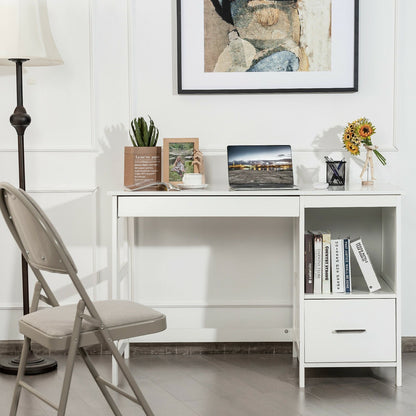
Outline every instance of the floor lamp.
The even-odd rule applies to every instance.
[[[31,121],[31,117],[27,114],[23,104],[23,66],[41,66],[58,65],[63,63],[53,39],[50,28],[46,0],[0,0],[0,65],[14,65],[16,70],[17,105],[13,113],[10,117],[10,122],[17,132],[18,140],[19,184],[20,189],[26,189],[24,150],[24,134]],[[55,370],[58,364],[53,359],[36,356],[32,351],[26,369],[26,374],[39,374]],[[28,265],[22,256],[23,314],[29,313]],[[19,358],[7,359],[0,359],[0,372],[11,374],[17,374]]]

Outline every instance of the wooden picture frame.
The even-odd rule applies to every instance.
[[[199,138],[164,138],[163,142],[162,163],[163,181],[175,184],[183,183],[182,178],[184,173],[195,173],[195,166],[192,162],[194,157],[194,151],[199,149]]]
[[[264,27],[255,30],[253,25],[246,26],[247,11],[232,9],[237,7],[250,9],[243,1],[238,3],[231,0],[177,0],[178,94],[310,93],[337,93],[358,91],[359,0],[326,1],[322,7],[321,15],[307,11],[303,3],[310,2],[309,8],[317,7],[308,0],[275,0],[277,21],[267,29],[273,33],[285,33],[288,38],[286,43],[277,38],[272,45]],[[284,32],[285,27],[280,27],[288,16],[291,20],[290,31]],[[257,51],[255,45],[265,43],[265,50]],[[245,16],[241,23],[235,16]],[[253,27],[253,33],[244,31]],[[298,8],[302,2],[302,9]]]

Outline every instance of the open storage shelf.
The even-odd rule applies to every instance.
[[[299,358],[300,372],[300,386],[304,385],[304,369],[311,367],[392,367],[396,369],[396,385],[401,385],[400,280],[400,194],[385,194],[363,189],[363,194],[343,193],[320,195],[305,195],[301,200],[299,243],[301,256],[299,273],[301,278],[297,287],[299,295],[298,316],[295,312],[295,328],[298,324],[299,332],[295,344]],[[371,293],[368,288],[354,255],[351,250],[351,293],[304,294],[304,234],[309,231],[331,233],[331,239],[348,238],[352,241],[361,238],[381,286],[380,290]]]
[[[352,294],[312,295],[305,295],[305,300],[318,296],[322,298],[353,297],[362,297],[377,298],[394,297],[396,292],[396,286],[397,277],[395,272],[396,258],[396,232],[395,224],[396,216],[394,207],[355,207],[343,208],[338,207],[334,208],[305,208],[305,232],[312,230],[330,231],[331,239],[338,238],[348,238],[352,239],[361,238],[371,261],[382,288],[376,292],[370,293],[366,286],[365,281],[354,255],[351,250],[351,272]]]
[[[305,294],[305,300],[310,299],[342,299],[365,298],[373,299],[382,298],[396,298],[396,294],[386,282],[379,276],[378,277],[381,287],[381,289],[375,292],[371,293],[369,292],[366,284],[364,279],[362,275],[353,275],[351,279],[353,287],[353,293],[341,293],[319,294]]]

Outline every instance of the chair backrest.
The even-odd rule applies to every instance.
[[[0,183],[0,208],[7,225],[28,263],[34,272],[36,277],[41,284],[53,306],[59,305],[39,270],[45,270],[50,272],[68,274],[71,280],[92,316],[101,322],[100,316],[77,275],[77,270],[73,260],[58,233],[46,215],[36,202],[24,191],[16,188],[7,183]]]
[[[77,270],[74,262],[63,243],[58,233],[43,211],[31,197],[27,193],[20,189],[18,189],[7,183],[0,183],[0,208],[6,222],[14,238],[31,266],[40,270],[44,270],[56,273],[69,273],[68,264],[76,273]]]

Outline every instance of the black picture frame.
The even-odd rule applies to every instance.
[[[185,46],[183,40],[184,31],[182,25],[186,23],[183,18],[184,2],[190,0],[177,0],[177,78],[178,94],[257,94],[280,93],[353,93],[358,91],[359,87],[359,0],[344,0],[350,1],[353,8],[353,37],[351,40],[353,65],[351,77],[352,79],[351,85],[339,87],[335,86],[310,87],[288,88],[281,88],[273,86],[270,88],[222,88],[190,87],[186,85],[184,66],[184,50]]]

